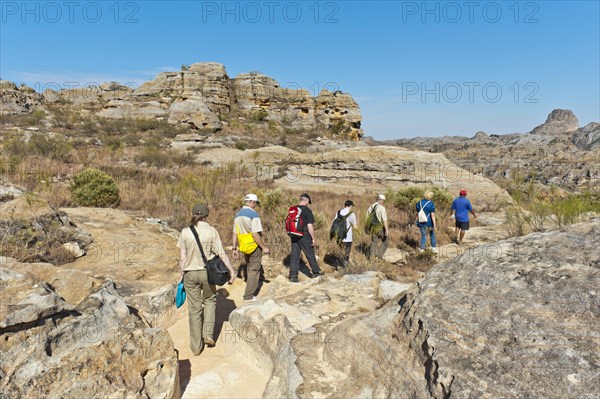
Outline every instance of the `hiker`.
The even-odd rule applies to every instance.
[[[386,200],[385,195],[379,194],[377,197],[376,202],[369,207],[367,211],[367,229],[371,236],[371,243],[368,256],[370,259],[374,256],[378,258],[382,258],[387,248],[388,228],[388,223],[386,210],[383,204]],[[373,219],[373,223],[369,221]]]
[[[469,212],[471,212],[474,218],[477,218],[470,202],[466,197],[468,192],[464,189],[461,189],[459,193],[459,197],[455,198],[451,207],[452,213],[451,218],[452,220],[456,219],[455,226],[455,236],[451,241],[459,245],[462,243],[466,231],[469,230]]]
[[[243,253],[247,271],[246,286],[243,299],[247,302],[256,300],[262,266],[261,260],[263,254],[269,254],[270,250],[265,244],[262,238],[262,226],[260,218],[255,208],[259,202],[258,197],[254,194],[247,194],[244,198],[244,206],[239,210],[234,219],[233,232],[233,257],[236,261],[240,256],[240,252]]]
[[[434,194],[431,190],[424,193],[424,198],[417,202],[416,207],[416,226],[420,229],[421,237],[419,249],[419,252],[423,252],[425,249],[427,234],[429,231],[431,248],[434,253],[437,253],[435,233],[436,224],[435,213],[435,206],[432,200]]]
[[[342,260],[342,264],[345,268],[348,265],[353,241],[352,232],[353,228],[356,229],[357,225],[357,219],[355,214],[352,210],[353,205],[353,201],[347,199],[344,204],[344,208],[338,211],[332,225],[332,228],[330,232],[330,239],[336,239],[341,248],[343,255]],[[336,222],[339,221],[343,227],[342,231],[336,231]]]
[[[191,229],[196,230],[206,258],[210,260],[216,256],[220,257],[230,272],[230,284],[234,281],[235,275],[228,258],[223,248],[220,237],[216,229],[208,224],[206,220],[209,214],[209,210],[206,204],[198,204],[193,207],[190,225],[182,230],[177,245],[180,250],[180,279],[184,284],[188,304],[190,339],[190,347],[194,355],[199,355],[204,349],[205,344],[212,348],[215,344],[213,333],[215,323],[216,301],[216,286],[208,284],[208,277],[198,244]]]
[[[296,208],[300,212],[297,223],[299,227],[301,236],[290,234],[291,242],[290,269],[289,278],[290,282],[298,282],[300,251],[303,252],[307,259],[312,273],[310,277],[315,278],[323,274],[317,262],[314,249],[316,243],[316,239],[313,225],[315,221],[314,216],[311,210],[307,205],[312,204],[311,197],[305,193],[300,196],[298,205],[289,209]]]

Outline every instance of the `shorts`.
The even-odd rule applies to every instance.
[[[464,231],[470,230],[469,229],[469,221],[463,222],[456,221],[456,222],[455,226],[460,229]]]

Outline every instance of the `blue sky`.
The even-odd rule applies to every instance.
[[[361,107],[365,133],[379,139],[425,136],[460,135],[471,136],[480,129],[489,133],[526,132],[543,122],[552,108],[572,109],[582,125],[600,120],[600,1],[471,1],[228,1],[1,1],[0,5],[0,77],[37,88],[74,86],[113,80],[138,84],[165,70],[178,70],[182,64],[210,61],[224,63],[231,78],[242,72],[256,70],[271,76],[283,85],[298,85],[316,93],[323,87],[336,88],[353,95]]]

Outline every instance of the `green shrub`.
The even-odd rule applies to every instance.
[[[235,147],[236,148],[242,151],[244,151],[248,148],[248,144],[245,142],[243,142],[239,141],[241,142],[236,142]]]
[[[70,186],[70,189],[76,203],[81,206],[104,207],[111,207],[116,206],[120,203],[119,190],[111,176],[97,169],[89,168],[75,176]]]
[[[266,120],[268,116],[268,112],[267,111],[263,109],[259,109],[259,110],[253,112],[252,117],[252,119],[256,122],[262,122]]]

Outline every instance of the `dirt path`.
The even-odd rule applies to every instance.
[[[246,284],[238,278],[235,283],[220,290],[217,299],[217,309],[215,331],[216,346],[212,348],[207,348],[198,356],[194,356],[189,348],[189,329],[187,313],[181,319],[168,329],[175,346],[179,353],[179,359],[180,385],[183,399],[216,398],[261,398],[268,379],[267,370],[261,370],[259,364],[251,357],[239,349],[243,346],[236,343],[237,336],[228,321],[229,314],[238,307],[243,305],[242,295]],[[178,312],[186,312],[185,305]]]

